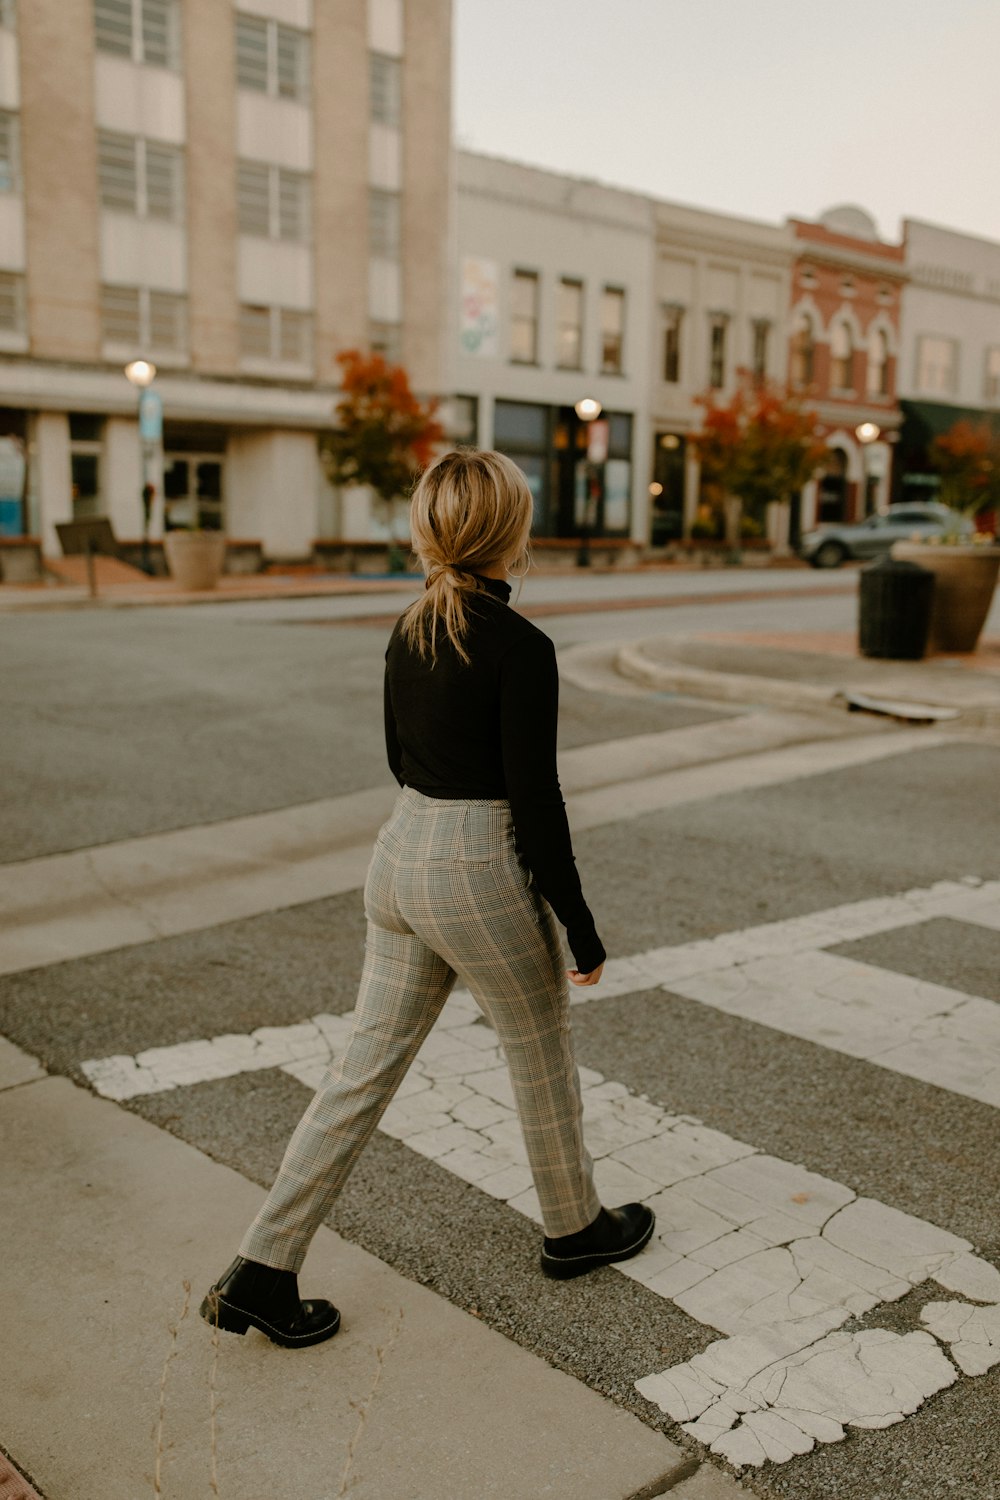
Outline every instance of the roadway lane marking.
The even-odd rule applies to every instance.
[[[638,1380],[637,1389],[693,1435],[738,1466],[782,1461],[844,1436],[846,1426],[879,1427],[902,1421],[935,1392],[1000,1363],[1000,1271],[975,1255],[969,1241],[715,1130],[691,1116],[672,1114],[591,1070],[581,1069],[585,1132],[601,1197],[611,1203],[641,1198],[658,1212],[657,1233],[640,1257],[615,1268],[723,1335],[696,1358]],[[501,1049],[470,995],[454,993],[380,1124],[384,1133],[538,1222],[540,1216]],[[82,1064],[97,1092],[119,1100],[275,1065],[313,1089],[350,1038],[351,1016],[318,1016],[302,1024],[162,1048]],[[838,1329],[929,1280],[963,1300],[931,1301],[923,1309],[924,1330],[903,1334],[876,1328],[849,1334]]]
[[[971,877],[963,883],[949,882],[887,898],[851,904],[698,942],[609,961],[601,987],[574,992],[572,999],[580,1004],[654,987],[981,1102],[1000,1107],[1000,1006],[992,1001],[826,952],[826,947],[944,916],[1000,931],[1000,881],[981,883]]]
[[[396,789],[387,785],[289,808],[0,866],[0,976],[187,933],[346,893],[363,885],[375,832],[391,811]],[[834,771],[952,742],[954,735],[918,730],[845,736],[745,754],[748,733],[744,720],[730,719],[711,725],[716,761],[676,768],[677,732],[612,741],[568,751],[561,757],[571,824],[580,831],[667,808]],[[708,754],[703,733],[683,742],[699,762]],[[785,725],[793,739],[803,732],[800,718]],[[626,778],[606,786],[608,774]]]

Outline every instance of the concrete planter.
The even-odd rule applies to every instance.
[[[930,630],[930,647],[936,651],[969,652],[974,651],[989,612],[1000,569],[1000,547],[993,545],[898,542],[891,547],[894,558],[919,564],[934,575],[935,581]]]
[[[226,549],[225,536],[220,532],[174,530],[166,533],[163,540],[164,549],[170,573],[182,590],[194,592],[213,589],[225,567]]]

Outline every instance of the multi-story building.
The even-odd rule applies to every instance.
[[[404,361],[418,390],[442,390],[450,170],[450,39],[450,0],[55,0],[0,0],[0,433],[21,442],[29,457],[25,500],[14,524],[40,533],[51,551],[58,521],[106,513],[123,538],[140,532],[142,465],[135,392],[122,371],[136,356],[154,362],[163,410],[162,473],[155,475],[154,533],[170,520],[222,527],[232,536],[260,538],[270,556],[304,556],[316,535],[337,534],[342,523],[317,459],[317,430],[330,425],[336,394],[336,354],[347,347],[376,347]]]
[[[535,498],[535,533],[540,537],[575,538],[588,520],[605,536],[646,542],[647,532],[651,266],[652,260],[651,203],[644,197],[588,181],[463,151],[457,153],[457,317],[453,322],[452,390],[453,436],[510,454],[525,471]],[[587,423],[575,411],[581,400],[600,402],[608,438],[600,512],[590,517],[586,477]]]
[[[703,415],[695,400],[700,393],[712,389],[725,399],[743,372],[781,382],[786,376],[787,320],[794,241],[787,228],[659,201],[654,208],[656,243],[652,314],[655,334],[651,375],[652,407],[652,539],[668,541],[689,531],[699,505],[699,468],[688,438],[700,427]]]
[[[787,228],[677,205],[588,181],[462,151],[457,157],[459,322],[452,378],[456,436],[507,451],[524,467],[536,495],[536,534],[575,539],[585,517],[586,424],[574,411],[581,397],[599,401],[610,425],[600,532],[641,544],[670,540],[690,530],[699,500],[699,473],[688,441],[703,417],[695,398],[708,387],[731,392],[742,369],[780,380],[786,372],[788,307],[795,240]]]
[[[855,520],[888,504],[892,447],[898,436],[900,419],[896,390],[901,301],[906,277],[903,246],[880,241],[873,219],[861,208],[845,206],[829,210],[817,221],[790,219],[798,250],[792,284],[789,366],[789,381],[819,413],[830,457],[824,473],[804,487],[800,523],[804,530],[818,521]]]
[[[903,422],[896,456],[895,493],[899,500],[926,498],[936,492],[939,481],[929,462],[929,447],[934,438],[960,420],[1000,426],[1000,244],[916,220],[904,220],[905,262],[908,278],[903,300],[899,384]]]

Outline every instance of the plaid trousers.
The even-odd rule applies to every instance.
[[[473,994],[503,1047],[546,1234],[557,1237],[584,1229],[599,1213],[592,1163],[583,1142],[580,1088],[570,1032],[568,984],[556,922],[515,851],[509,803],[501,800],[439,800],[405,787],[377,839],[365,887],[366,954],[352,1032],[344,1058],[332,1065],[290,1140],[275,1184],[240,1246],[240,1255],[276,1268],[298,1271],[313,1235],[330,1210],[358,1157],[442,1009],[457,976]]]

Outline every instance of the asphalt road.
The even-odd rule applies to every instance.
[[[328,630],[214,610],[51,616],[5,621],[5,669],[0,683],[6,811],[0,827],[0,863],[334,795],[382,782],[378,676],[385,629],[344,624]],[[585,887],[612,958],[678,944],[947,880],[1000,878],[991,802],[1000,767],[1000,745],[981,740],[913,751],[852,768],[621,820],[580,834],[575,844]],[[995,1107],[654,987],[577,1007],[573,1018],[580,1063],[663,1106],[968,1239],[983,1258],[1000,1266],[1000,1152]],[[527,1218],[395,1139],[377,1134],[329,1221],[349,1238],[663,1430],[701,1457],[706,1450],[635,1391],[635,1380],[698,1354],[720,1336],[662,1295],[611,1270],[561,1285],[537,1274],[538,1229]],[[0,978],[0,1034],[82,1083],[81,1061],[351,1010],[361,964],[364,928],[360,891],[154,943]],[[743,1473],[742,1483],[760,1497],[837,1500],[998,1500],[1000,1455],[995,1439],[1000,1370],[955,1382],[901,1422]],[[275,1069],[172,1089],[125,1105],[266,1186],[309,1090]],[[832,946],[830,952],[885,970],[1000,1001],[1000,931],[937,917]],[[726,716],[657,695],[624,698],[565,689],[563,743],[590,744]],[[820,628],[849,614],[850,601],[819,599],[665,611],[654,628],[693,628],[710,612],[714,628]],[[650,632],[644,611],[557,617],[544,622],[559,645]],[[919,1287],[848,1326],[908,1331],[940,1289]]]

